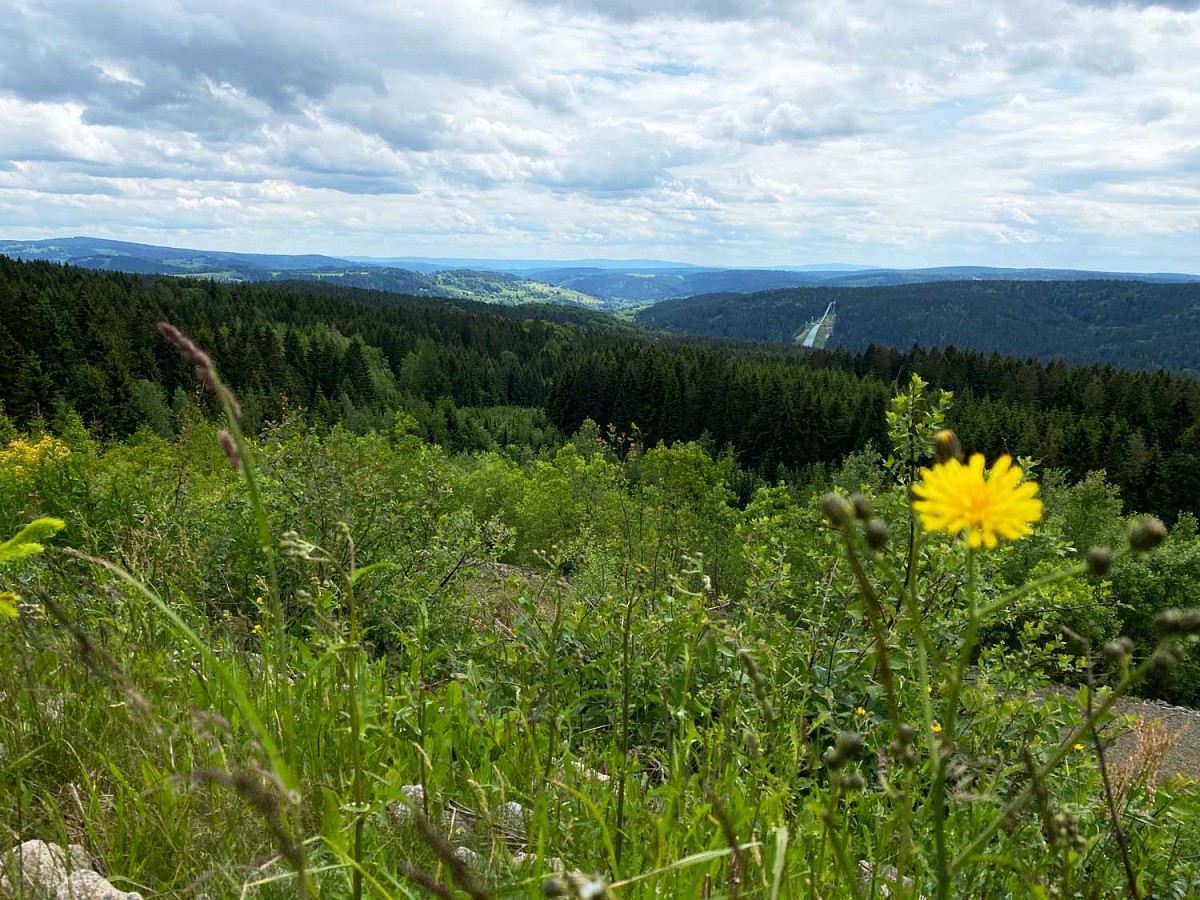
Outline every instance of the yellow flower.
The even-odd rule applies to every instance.
[[[1084,745],[1081,743],[1076,743],[1073,748],[1077,751],[1081,751],[1085,749]]]
[[[912,506],[920,515],[924,529],[959,534],[966,530],[970,547],[996,547],[999,537],[1015,540],[1032,532],[1030,524],[1042,519],[1043,503],[1035,497],[1038,490],[1036,482],[1021,482],[1022,470],[1013,465],[1010,456],[1001,456],[985,476],[983,454],[974,454],[966,465],[953,458],[930,469],[922,469],[922,482],[912,488],[918,499]]]
[[[925,688],[927,694],[931,694],[932,692],[932,686],[930,685],[926,685]]]
[[[866,715],[866,710],[862,706],[858,706],[854,711],[856,715],[862,716]]]
[[[261,624],[255,624],[252,628],[252,633],[257,635],[262,633],[263,629]]]
[[[935,733],[941,733],[943,729],[941,725],[935,722],[932,726],[932,731]]]
[[[11,469],[13,475],[20,481],[32,477],[36,469],[43,463],[66,459],[70,454],[70,450],[61,440],[48,436],[43,436],[36,444],[19,438],[10,442],[6,448],[0,450],[0,469]]]

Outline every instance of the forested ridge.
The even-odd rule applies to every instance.
[[[1075,478],[1102,468],[1132,507],[1172,517],[1180,510],[1200,510],[1200,382],[1163,372],[1127,372],[1108,366],[1071,366],[949,349],[802,352],[793,349],[649,338],[607,316],[569,307],[504,308],[310,284],[240,285],[95,272],[50,264],[0,260],[0,391],[8,415],[21,425],[68,402],[92,429],[118,436],[147,424],[166,434],[174,411],[194,389],[189,365],[163,345],[154,324],[171,320],[209,351],[241,398],[251,429],[301,407],[317,422],[353,421],[359,428],[382,424],[397,410],[419,405],[444,422],[434,435],[464,450],[484,447],[488,438],[457,428],[453,407],[519,406],[541,407],[561,432],[570,434],[587,418],[627,430],[635,424],[646,442],[707,438],[715,449],[733,447],[741,464],[766,479],[807,479],[869,443],[883,447],[883,408],[895,384],[914,372],[957,394],[952,421],[968,445],[992,455],[1005,452],[1032,457]]]
[[[757,341],[792,342],[805,325],[821,315],[830,301],[837,303],[837,323],[830,345],[861,352],[873,344],[894,347],[954,347],[1076,363],[1105,363],[1132,369],[1165,369],[1196,374],[1200,368],[1200,284],[1162,284],[1125,280],[1025,281],[965,281],[897,286],[841,288],[826,287],[777,290],[748,295],[723,293],[666,301],[638,313],[638,322],[671,331]]]

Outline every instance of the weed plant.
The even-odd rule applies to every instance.
[[[240,432],[238,405],[203,352],[169,326],[165,330],[227,412],[223,430],[193,418],[174,442],[149,433],[108,449],[31,434],[0,472],[2,521],[33,523],[1,547],[0,839],[84,843],[119,887],[159,896],[772,897],[1188,897],[1197,890],[1200,819],[1194,787],[1159,772],[1168,739],[1148,729],[1132,758],[1112,755],[1118,697],[1183,661],[1200,620],[1194,610],[1158,613],[1153,641],[1116,640],[1108,586],[1164,537],[1157,521],[1137,523],[1129,547],[1078,553],[1051,534],[974,549],[962,534],[928,531],[910,499],[932,457],[947,465],[958,453],[943,425],[950,401],[914,379],[888,412],[892,447],[873,496],[796,496],[785,487],[761,487],[743,509],[733,503],[730,466],[694,445],[648,448],[613,429],[521,465],[496,455],[448,457],[400,419],[388,434],[316,433],[288,420],[252,442]]]

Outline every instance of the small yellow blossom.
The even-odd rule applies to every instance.
[[[1081,751],[1085,749],[1084,744],[1080,743],[1073,744],[1076,751]]]
[[[866,715],[866,711],[864,707],[860,706],[854,710],[856,715],[861,716]]]
[[[253,634],[257,635],[262,633],[263,629],[261,624],[256,623],[251,630]]]
[[[941,733],[943,729],[941,725],[935,722],[932,726],[932,731],[935,733]]]
[[[927,694],[931,694],[932,692],[932,686],[930,685],[926,685],[925,688]]]
[[[983,454],[974,454],[966,465],[953,458],[921,471],[922,481],[912,488],[918,499],[913,506],[920,516],[924,528],[929,531],[943,531],[955,534],[966,532],[969,545],[973,548],[995,548],[1000,537],[1013,540],[1032,533],[1031,524],[1043,518],[1043,503],[1035,497],[1038,490],[1037,482],[1022,482],[1022,470],[1006,455],[999,458],[986,474]]]
[[[5,449],[0,449],[0,469],[10,469],[17,480],[24,480],[32,476],[37,467],[44,462],[60,461],[68,457],[71,451],[64,442],[50,436],[44,436],[36,442],[31,442],[21,439],[12,440]]]

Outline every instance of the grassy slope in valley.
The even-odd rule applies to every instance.
[[[1009,282],[972,281],[870,288],[812,288],[775,291],[750,295],[714,294],[661,303],[638,313],[638,323],[671,331],[757,341],[792,342],[804,325],[819,316],[830,301],[837,301],[838,323],[831,345],[859,351],[870,346],[949,346],[1071,362],[1097,362],[1132,368],[1162,367],[1185,372],[1200,372],[1200,284],[1151,284],[1131,281]]]

